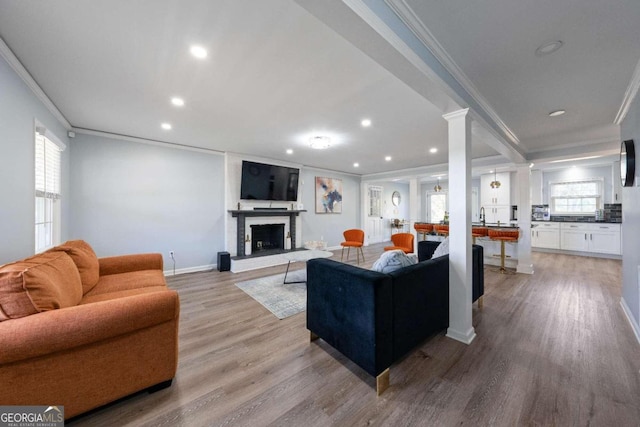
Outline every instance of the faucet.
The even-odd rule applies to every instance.
[[[484,226],[486,225],[485,218],[485,209],[486,208],[482,207],[480,209],[480,220],[482,224],[482,226]]]

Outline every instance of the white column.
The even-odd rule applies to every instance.
[[[519,193],[518,214],[518,225],[520,229],[520,238],[517,245],[518,260],[517,269],[517,273],[533,274],[534,270],[533,266],[531,244],[531,174],[529,164],[516,164],[517,172],[516,176]]]
[[[449,156],[449,242],[449,306],[450,312],[447,336],[467,344],[471,343],[476,336],[472,323],[472,276],[471,221],[471,119],[469,115],[469,109],[462,109],[443,116],[448,122]]]
[[[367,222],[369,202],[368,197],[368,184],[361,181],[360,186],[360,193],[361,204],[360,202],[361,210],[361,221],[360,228],[364,231],[365,235],[364,246],[369,246],[369,236],[371,232],[368,221]]]
[[[420,202],[421,203],[419,191],[419,181],[417,177],[412,177],[409,181],[409,232],[414,234],[414,253],[417,254],[417,248],[418,238],[417,233],[415,233],[414,225],[417,220],[418,222]]]

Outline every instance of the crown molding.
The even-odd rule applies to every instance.
[[[167,148],[170,148],[203,153],[217,155],[226,155],[222,151],[204,148],[196,147],[178,143],[174,143],[142,138],[119,134],[83,128],[72,128],[71,130],[78,134],[90,135],[124,141],[139,143]]]
[[[619,125],[622,123],[626,116],[631,105],[635,98],[640,87],[640,59],[636,65],[636,66],[630,82],[628,86],[624,95],[622,103],[618,112],[614,120],[614,124]]]
[[[2,56],[14,71],[24,82],[27,86],[61,124],[68,130],[72,129],[71,125],[60,111],[50,99],[11,50],[4,40],[0,38],[0,56]]]
[[[405,0],[385,0],[385,1],[426,47],[458,82],[463,88],[495,123],[504,135],[514,144],[519,144],[519,139],[515,134],[498,115],[497,113],[489,103],[481,94],[469,79],[415,13]]]

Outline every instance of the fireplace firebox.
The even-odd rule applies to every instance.
[[[261,224],[259,225],[251,225],[251,241],[252,253],[268,250],[280,249],[284,249],[284,236],[285,224]]]

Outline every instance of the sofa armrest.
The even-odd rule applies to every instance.
[[[43,312],[25,317],[0,322],[0,364],[37,357],[97,342],[170,321],[178,320],[179,314],[179,298],[176,291],[166,290],[76,306]]]
[[[141,254],[125,255],[99,258],[100,272],[100,276],[146,270],[163,270],[163,259],[161,254],[157,253],[149,253],[147,254]]]
[[[341,263],[328,259],[313,259],[307,262],[307,328],[343,354],[370,374],[376,376],[390,366],[392,362],[392,283],[389,275]]]

